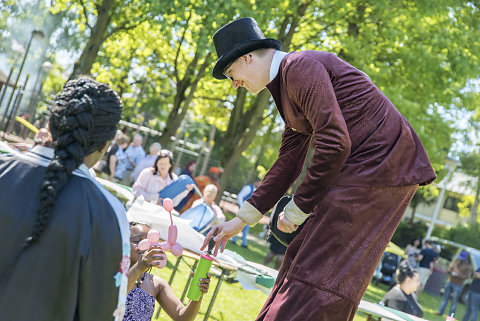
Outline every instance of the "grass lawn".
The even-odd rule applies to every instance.
[[[222,284],[209,318],[209,320],[241,321],[254,320],[268,297],[263,292],[256,290],[243,290],[240,283],[231,283],[224,281]],[[245,249],[239,246],[232,245],[230,241],[227,245],[227,249],[234,251],[251,261],[262,263],[265,255],[268,251],[268,246],[252,242],[249,242],[249,249]],[[172,287],[177,296],[181,298],[189,273],[190,269],[186,264],[193,265],[194,260],[186,258],[186,263],[183,260],[173,282]],[[219,279],[213,276],[209,291],[203,298],[203,302],[196,320],[203,320],[212,296]],[[168,252],[168,263],[166,268],[162,269],[153,269],[151,272],[162,277],[168,281],[173,267],[176,261],[175,257]],[[168,316],[162,310],[158,318],[152,320],[170,320]],[[183,302],[189,302],[187,298]],[[158,310],[158,303],[155,309]],[[158,313],[155,311],[154,316]],[[273,262],[270,266],[273,267]]]
[[[255,319],[267,298],[263,292],[256,290],[243,290],[239,283],[230,283],[224,281],[221,287],[213,308],[211,312],[209,320],[240,321],[256,320]],[[230,241],[227,245],[227,249],[236,252],[248,260],[253,262],[262,263],[265,256],[268,251],[268,247],[266,243],[261,241],[255,242],[249,241],[249,249],[234,245]],[[423,292],[418,299],[423,308],[424,312],[424,318],[433,321],[444,321],[446,317],[433,315],[439,307],[441,298]],[[193,265],[193,259],[186,258],[186,263],[183,260],[173,282],[172,287],[178,297],[181,297],[188,277],[190,268],[186,265]],[[380,302],[388,290],[388,286],[381,284],[376,285],[370,284],[363,298],[365,300],[376,303]],[[195,320],[203,320],[216,285],[219,279],[213,276],[209,292],[205,295],[199,314]],[[173,267],[176,261],[175,257],[168,252],[168,264],[166,268],[159,270],[154,268],[152,273],[159,275],[168,281]],[[465,305],[458,303],[457,308],[456,319],[460,321],[465,312]],[[353,320],[357,321],[366,321],[366,316],[359,311]],[[170,320],[168,316],[162,310],[158,318],[152,320]],[[269,266],[273,268],[273,261]],[[183,301],[188,303],[188,298]],[[154,316],[158,313],[155,311]]]

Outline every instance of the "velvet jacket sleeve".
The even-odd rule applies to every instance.
[[[305,177],[294,195],[295,204],[305,213],[311,213],[316,205],[321,201],[329,187],[333,184],[350,154],[351,142],[346,123],[337,101],[330,76],[326,69],[320,62],[307,58],[300,58],[290,64],[285,72],[285,81],[289,98],[300,111],[304,114],[312,129],[314,153]]]
[[[311,135],[295,132],[290,128],[286,127],[282,135],[282,141],[277,160],[269,170],[264,178],[260,187],[255,190],[250,198],[246,201],[252,205],[262,214],[264,214],[273,207],[278,200],[286,193],[288,189],[299,175],[301,171],[306,158],[307,153],[310,143]]]

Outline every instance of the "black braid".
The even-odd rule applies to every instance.
[[[106,142],[114,138],[117,125],[121,117],[122,105],[120,98],[108,85],[99,83],[90,78],[83,77],[78,79],[67,82],[55,100],[55,105],[50,115],[49,124],[55,148],[55,155],[46,169],[44,179],[40,193],[40,203],[34,227],[21,249],[12,261],[12,265],[24,251],[37,242],[48,223],[54,208],[57,195],[66,183],[71,173],[82,164],[85,156],[104,147]]]

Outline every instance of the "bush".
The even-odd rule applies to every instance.
[[[440,238],[446,239],[458,243],[471,247],[475,248],[480,249],[479,243],[480,227],[479,225],[457,225],[452,227],[444,229],[434,229],[432,234]]]
[[[423,239],[426,235],[427,227],[424,222],[415,222],[412,224],[404,220],[402,220],[396,230],[392,238],[392,242],[400,247],[404,248],[415,238],[419,237]]]

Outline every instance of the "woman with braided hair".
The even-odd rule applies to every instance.
[[[103,155],[115,133],[118,122],[121,118],[122,104],[118,96],[109,86],[85,77],[67,82],[57,97],[49,119],[49,127],[52,134],[54,149],[36,145],[30,153],[0,156],[0,242],[2,246],[0,253],[0,308],[2,319],[11,320],[111,320],[115,316],[121,318],[125,304],[130,251],[128,222],[122,204],[96,182],[89,174],[88,168],[94,165]]]

